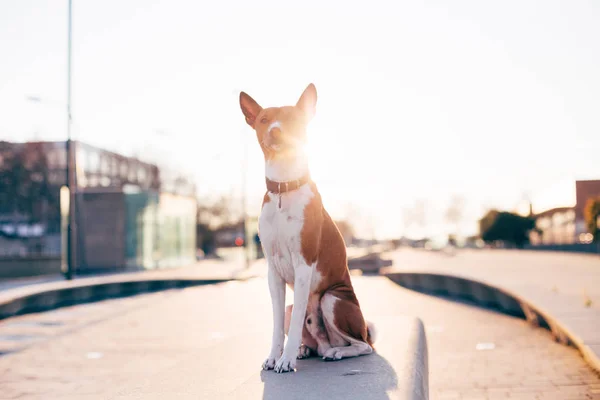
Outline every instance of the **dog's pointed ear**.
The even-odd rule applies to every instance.
[[[258,115],[262,110],[262,108],[254,99],[244,92],[240,92],[240,96],[239,98],[241,109],[246,119],[246,121],[253,129]]]
[[[300,109],[304,112],[309,120],[313,118],[316,112],[317,94],[316,88],[314,84],[310,83],[304,91],[301,96],[296,105]]]

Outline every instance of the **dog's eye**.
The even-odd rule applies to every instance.
[[[266,124],[268,121],[269,120],[265,117],[264,117],[259,121],[263,124]]]

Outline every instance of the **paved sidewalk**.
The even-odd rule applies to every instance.
[[[379,353],[342,362],[326,362],[316,358],[299,361],[296,373],[280,375],[270,371],[261,371],[261,365],[268,353],[271,327],[271,310],[267,281],[263,278],[244,282],[233,281],[220,284],[152,294],[53,311],[36,315],[45,321],[57,323],[53,329],[60,329],[66,312],[79,310],[80,326],[63,329],[52,337],[0,358],[0,398],[53,399],[320,399],[325,392],[330,399],[427,399],[422,395],[427,383],[424,334],[422,324],[414,318],[398,315],[375,318],[382,330],[396,333],[380,340]],[[27,333],[34,335],[36,313],[0,323],[0,337]],[[419,371],[425,372],[424,381],[419,378]],[[102,305],[109,308],[101,312]]]
[[[412,315],[424,320],[429,349],[430,399],[528,399],[599,399],[600,380],[572,348],[553,343],[548,332],[530,327],[525,321],[484,309],[406,290],[383,277],[352,277],[365,317],[376,324],[378,354],[333,363],[314,359],[300,361],[297,373],[280,375],[261,371],[260,366],[268,352],[271,333],[271,307],[266,279],[262,278],[167,291],[65,308],[43,313],[25,315],[0,322],[0,337],[19,337],[26,348],[0,357],[0,398],[76,400],[87,399],[266,399],[307,400],[340,397],[347,399],[393,399],[402,388],[404,376],[400,371],[402,361],[391,346],[405,342],[395,321]],[[293,294],[287,290],[287,303],[292,302]]]
[[[459,250],[454,256],[443,253],[409,249],[404,249],[384,255],[393,259],[394,265],[384,272],[407,272],[455,276],[484,283],[503,290],[514,296],[520,302],[527,303],[547,317],[550,317],[550,321],[566,333],[594,368],[600,371],[600,300],[600,256],[593,255],[552,252],[495,250]]]

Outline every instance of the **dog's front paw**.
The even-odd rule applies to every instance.
[[[312,350],[308,347],[305,345],[301,345],[298,351],[297,359],[302,359],[309,358],[312,354]]]
[[[270,357],[266,359],[262,365],[263,370],[270,370],[274,369],[276,363],[276,359],[271,357]]]
[[[282,373],[294,371],[296,366],[296,357],[289,357],[285,354],[283,354],[277,362],[275,366],[274,371],[277,373]]]

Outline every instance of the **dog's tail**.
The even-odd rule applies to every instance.
[[[377,330],[376,332],[375,325],[371,322],[367,321],[367,341],[369,345],[373,346],[376,340],[377,334]]]

